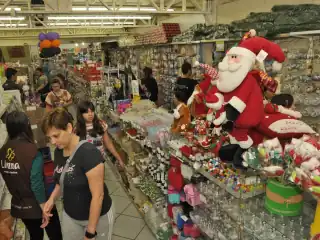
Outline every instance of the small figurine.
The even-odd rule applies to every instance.
[[[185,131],[187,126],[189,125],[191,121],[191,117],[189,109],[185,103],[187,101],[186,98],[186,94],[183,92],[178,90],[178,91],[175,92],[175,95],[174,102],[176,106],[176,109],[174,109],[174,114],[173,112],[174,117],[174,121],[171,127],[171,130],[173,133],[177,133]]]

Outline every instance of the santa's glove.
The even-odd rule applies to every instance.
[[[228,121],[222,125],[222,130],[223,130],[227,132],[232,132],[232,131],[234,128],[234,122],[232,121]]]
[[[195,90],[194,91],[190,97],[187,102],[187,105],[190,106],[193,102],[195,98],[196,95],[199,94],[199,91]]]
[[[227,121],[222,125],[222,129],[225,131],[230,132],[233,130],[235,124],[233,123],[236,121],[240,114],[240,112],[231,105],[229,104],[228,103],[225,107],[226,117]]]
[[[226,112],[222,112],[219,117],[216,118],[213,122],[215,126],[219,126],[223,124],[227,121],[226,116]]]

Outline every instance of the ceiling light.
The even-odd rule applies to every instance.
[[[85,44],[83,41],[82,43],[83,47]]]
[[[49,20],[96,20],[113,19],[118,19],[116,20],[125,19],[151,19],[151,16],[56,16],[52,17],[48,17]]]
[[[0,21],[14,21],[12,20],[20,21],[25,19],[25,17],[0,17]]]
[[[0,24],[0,27],[23,27],[28,26],[28,24]]]
[[[89,7],[88,10],[91,11],[108,11],[108,9],[104,7]]]
[[[57,23],[50,23],[47,25],[52,26],[76,26],[85,25],[89,25],[89,23],[85,23],[71,22],[72,23],[64,22],[66,23],[62,22],[63,23],[59,22]]]
[[[122,11],[139,11],[139,8],[133,7],[123,7],[118,10]],[[155,8],[150,8],[144,7],[146,8],[142,7],[141,6],[140,11],[152,11],[156,12],[158,10]],[[174,11],[174,9],[169,9],[166,11]]]
[[[85,10],[94,11],[112,11],[115,9],[111,8],[109,10],[105,7],[88,7],[90,8],[84,7],[74,7],[73,6],[72,11],[87,11]],[[117,10],[119,11],[151,11],[155,12],[158,10],[155,8],[145,7],[141,7],[140,9],[136,7],[122,7]],[[175,10],[173,9],[169,9],[166,11],[172,12]]]
[[[90,25],[134,25],[134,22],[91,22]]]
[[[49,23],[46,25],[53,26],[80,26],[97,25],[134,25],[134,22],[82,22],[84,23],[78,22],[58,22],[56,23]]]
[[[72,7],[72,11],[85,11],[88,9],[85,7]]]
[[[78,47],[78,43],[75,43],[75,46]]]
[[[8,7],[10,8],[5,8],[5,11],[11,11],[12,9],[16,11],[21,11],[21,8],[12,8]]]

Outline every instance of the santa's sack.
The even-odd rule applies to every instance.
[[[284,216],[298,216],[301,214],[303,206],[303,199],[302,190],[298,187],[294,185],[285,185],[273,179],[269,179],[267,183],[266,191],[265,206],[270,213],[279,215]]]

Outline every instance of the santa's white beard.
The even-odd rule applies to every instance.
[[[247,59],[243,58],[241,62],[242,63],[236,63],[228,64],[228,60],[226,58],[221,62],[220,62],[218,67],[219,69],[219,78],[217,83],[217,87],[219,91],[224,92],[230,92],[236,89],[242,82],[245,78],[247,76],[248,72],[252,70],[252,61],[247,61]]]

